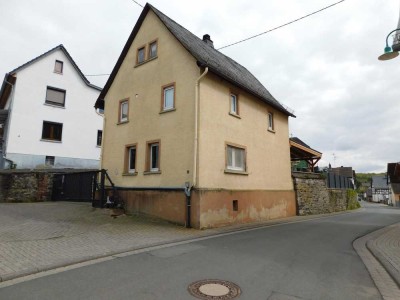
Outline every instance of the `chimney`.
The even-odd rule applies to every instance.
[[[210,38],[210,35],[209,34],[205,34],[204,36],[203,34],[203,41],[208,45],[213,48],[214,48],[213,42]]]

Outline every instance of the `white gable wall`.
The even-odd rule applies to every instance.
[[[97,145],[97,131],[103,128],[103,118],[95,113],[94,104],[100,92],[86,85],[76,70],[62,51],[57,50],[18,72],[13,102],[6,149],[6,157],[17,163],[17,168],[32,168],[39,164],[44,164],[45,155],[56,157],[56,167],[99,167],[100,149]],[[42,135],[43,121],[63,123],[62,142],[42,141]],[[66,90],[65,107],[52,106],[45,103],[46,92],[47,86]],[[63,74],[54,73],[54,65],[56,60],[63,61]]]

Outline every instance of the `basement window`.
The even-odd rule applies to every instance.
[[[45,165],[48,166],[54,166],[55,161],[55,157],[53,156],[46,156],[45,159]]]

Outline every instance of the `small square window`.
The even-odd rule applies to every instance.
[[[162,107],[162,111],[174,109],[175,105],[175,86],[173,83],[172,85],[168,85],[163,87]]]
[[[156,142],[147,142],[147,149],[146,170],[150,172],[156,172],[160,171],[160,142],[158,141]]]
[[[119,116],[119,123],[123,123],[128,121],[129,103],[129,102],[127,99],[125,100],[120,101]]]
[[[136,167],[136,155],[137,149],[136,144],[132,144],[134,145],[127,145],[125,149],[126,149],[125,156],[125,169],[126,173],[128,173],[132,174],[137,172]]]
[[[63,72],[63,62],[58,60],[56,60],[55,63],[54,72],[57,73],[62,74]]]
[[[157,57],[157,47],[158,49],[157,41],[155,41],[149,44],[149,59]]]
[[[62,139],[62,134],[63,124],[59,123],[50,122],[46,121],[43,121],[42,138],[42,139],[46,140],[61,141]]]
[[[102,144],[102,130],[98,130],[97,133],[97,146],[101,146]]]
[[[55,157],[53,156],[46,156],[45,159],[45,165],[48,166],[54,166],[55,161]]]
[[[61,89],[50,87],[48,85],[46,92],[46,96],[45,103],[64,107],[65,105],[65,103],[66,91]]]
[[[268,115],[268,130],[274,131],[274,122],[273,113],[269,112]]]
[[[145,60],[145,47],[141,47],[143,48],[139,48],[137,51],[137,64],[143,63]]]
[[[239,115],[238,104],[238,96],[234,94],[231,93],[230,96],[230,112],[233,114]]]
[[[226,163],[226,167],[228,170],[241,171],[245,171],[246,169],[246,157],[245,148],[238,147],[230,145],[227,145],[226,150],[226,157],[227,155]]]

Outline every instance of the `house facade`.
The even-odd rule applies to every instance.
[[[147,4],[132,32],[110,77],[96,103],[96,107],[104,109],[105,117],[101,167],[106,169],[116,186],[128,212],[139,212],[153,215],[178,223],[198,228],[212,227],[241,222],[250,222],[292,216],[296,213],[293,185],[291,178],[290,149],[288,141],[288,117],[293,115],[282,106],[248,70],[213,48],[213,43],[207,34],[201,40],[152,6]]]
[[[372,202],[383,203],[388,204],[390,189],[388,184],[388,180],[387,175],[375,175],[377,176],[372,176],[371,189],[371,198]]]
[[[103,122],[103,117],[96,112],[93,105],[101,90],[100,88],[91,84],[82,73],[63,45],[59,45],[5,75],[0,93],[0,122],[2,126],[2,168],[7,167],[11,165],[19,169],[43,167],[42,166],[61,168],[99,168]]]

